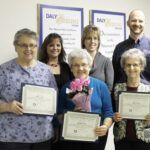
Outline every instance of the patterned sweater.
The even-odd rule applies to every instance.
[[[134,121],[135,125],[136,135],[137,139],[139,139],[147,143],[150,143],[150,121],[142,120],[136,120]],[[116,141],[118,141],[126,137],[126,125],[127,121],[128,120],[124,119],[122,121],[115,123],[114,128],[114,137]],[[118,92],[121,91],[127,91],[127,87],[126,83],[118,83],[120,84],[116,84],[115,88],[114,93],[115,98],[116,106],[118,105]],[[139,92],[150,92],[150,85],[145,85],[141,83],[140,84],[137,90]]]

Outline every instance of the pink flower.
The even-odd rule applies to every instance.
[[[85,89],[89,89],[88,88],[90,81],[89,79],[84,80],[83,78],[78,79],[80,78],[75,79],[75,80],[71,82],[70,87],[71,91],[74,92],[85,92]]]
[[[90,100],[92,93],[93,89],[92,91],[92,88],[89,87],[90,81],[89,79],[77,78],[79,79],[76,79],[70,83],[70,92],[67,93],[69,98],[75,103],[76,107],[76,108],[80,108],[85,111],[91,111],[91,104]]]
[[[77,91],[81,92],[82,90],[82,85],[80,84],[78,84],[76,88],[77,88]]]
[[[90,80],[85,80],[84,82],[84,86],[89,86]]]
[[[71,91],[75,92],[76,90],[76,84],[73,80],[73,82],[71,82],[70,87]]]

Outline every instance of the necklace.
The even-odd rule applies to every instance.
[[[56,67],[60,64],[56,63],[58,64],[48,64],[53,67]]]

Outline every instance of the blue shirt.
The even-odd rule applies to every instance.
[[[53,136],[53,132],[52,121],[53,117],[52,116],[32,115],[22,114],[24,115],[17,115],[13,113],[9,113],[5,112],[7,113],[0,113],[0,141],[5,142],[14,142],[29,143],[33,143],[45,141],[49,140]],[[10,102],[14,100],[21,102],[21,84],[24,83],[47,86],[54,88],[57,90],[57,88],[54,77],[47,65],[42,63],[38,61],[36,65],[34,67],[26,69],[22,68],[21,66],[16,63],[15,59],[12,60],[0,66],[0,102]]]
[[[110,117],[114,116],[113,115],[113,112],[112,107],[110,93],[108,89],[108,88],[104,82],[92,77],[90,77],[90,88],[93,88],[93,92],[91,98],[91,111],[96,113],[100,113],[101,114],[103,118]],[[68,97],[66,93],[66,88],[70,88],[70,82],[66,84],[65,84],[61,90],[59,95],[58,104],[58,112],[63,114],[64,110],[73,110],[75,106],[74,105],[74,104]]]
[[[137,41],[137,43],[135,43],[135,41],[130,37],[126,40],[118,44],[115,49],[113,55],[112,61],[114,69],[114,83],[119,83],[126,82],[126,77],[125,73],[121,67],[120,63],[121,55],[126,51],[132,48],[137,48],[144,52],[146,56],[147,64],[144,70],[141,74],[141,78],[142,80],[140,81],[146,84],[150,84],[150,39],[144,36],[142,38]]]

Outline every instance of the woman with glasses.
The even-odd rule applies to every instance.
[[[141,150],[146,150],[150,149],[150,114],[148,114],[144,116],[145,118],[140,120],[132,119],[125,119],[120,112],[116,111],[114,118],[115,122],[114,129],[115,149],[118,150],[134,150],[132,149]],[[123,83],[117,83],[114,88],[114,98],[116,105],[117,109],[119,105],[119,101],[118,96],[119,91],[138,92],[145,92],[149,93],[150,91],[150,86],[145,84],[141,83],[141,80],[140,75],[146,65],[146,59],[144,54],[141,50],[134,48],[130,49],[122,54],[120,63],[122,68],[124,71],[127,77],[127,81]],[[140,112],[140,107],[139,110]]]
[[[107,85],[110,91],[112,90],[114,75],[113,67],[111,61],[106,57],[99,52],[100,42],[100,33],[99,28],[93,25],[87,25],[84,29],[82,34],[81,43],[82,48],[87,50],[87,51],[91,56],[93,61],[92,66],[90,72],[90,76],[91,76],[104,81]]]
[[[37,56],[38,46],[38,38],[37,34],[33,31],[29,29],[22,29],[17,31],[14,38],[14,44],[15,50],[17,54],[17,57],[1,65],[0,66],[0,149],[5,150],[51,150],[51,145],[50,140],[53,136],[52,116],[39,115],[29,114],[24,114],[24,107],[22,104],[22,85],[25,84],[35,85],[54,88],[57,91],[57,87],[55,79],[48,66],[36,60]],[[42,98],[41,101],[42,104]]]
[[[90,101],[91,112],[101,114],[102,120],[101,119],[101,124],[95,128],[94,132],[99,138],[98,142],[90,142],[92,143],[84,142],[76,142],[64,141],[65,148],[67,149],[71,149],[80,150],[78,149],[85,150],[95,150],[99,149],[100,150],[104,150],[105,145],[106,141],[106,138],[102,138],[107,134],[107,132],[112,123],[112,119],[113,115],[111,100],[110,93],[105,83],[104,82],[90,76],[89,75],[90,70],[92,65],[92,59],[88,52],[83,49],[76,49],[70,53],[68,57],[68,62],[75,79],[79,79],[82,78],[82,80],[89,80],[90,83],[88,88],[93,89]],[[69,82],[64,85],[61,90],[60,93],[58,101],[58,112],[61,114],[67,110],[72,110],[72,111],[76,110],[80,110],[80,108],[76,106],[72,99],[68,97],[66,91],[71,88],[71,83],[73,82]]]

